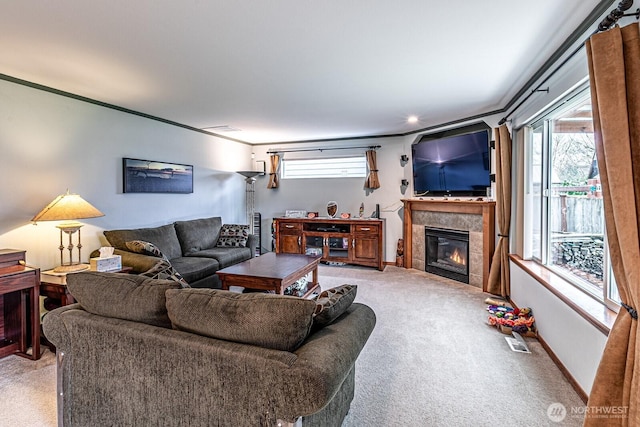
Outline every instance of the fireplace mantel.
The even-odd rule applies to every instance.
[[[448,213],[453,214],[461,214],[480,215],[482,219],[482,289],[486,291],[488,283],[489,270],[495,247],[495,201],[475,200],[445,199],[434,199],[417,198],[413,199],[403,199],[404,209],[404,225],[403,229],[404,249],[404,266],[407,268],[413,268],[413,229],[415,213],[423,211]]]

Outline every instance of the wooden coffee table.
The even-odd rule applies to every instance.
[[[268,253],[217,271],[222,283],[222,289],[228,290],[230,286],[237,286],[251,289],[266,290],[273,290],[277,293],[284,295],[284,290],[309,273],[312,273],[312,280],[308,284],[301,297],[305,298],[319,290],[318,277],[318,265],[321,257],[296,254]]]

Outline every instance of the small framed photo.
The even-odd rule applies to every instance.
[[[123,158],[123,193],[193,193],[193,166],[180,164],[147,160],[127,158]]]

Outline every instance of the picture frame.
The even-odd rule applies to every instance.
[[[189,165],[158,161],[129,158],[123,158],[123,193],[193,193],[193,166]]]

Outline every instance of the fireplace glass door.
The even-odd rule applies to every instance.
[[[454,230],[425,227],[426,256],[425,271],[453,279],[465,283],[469,283],[469,233],[465,231]]]

